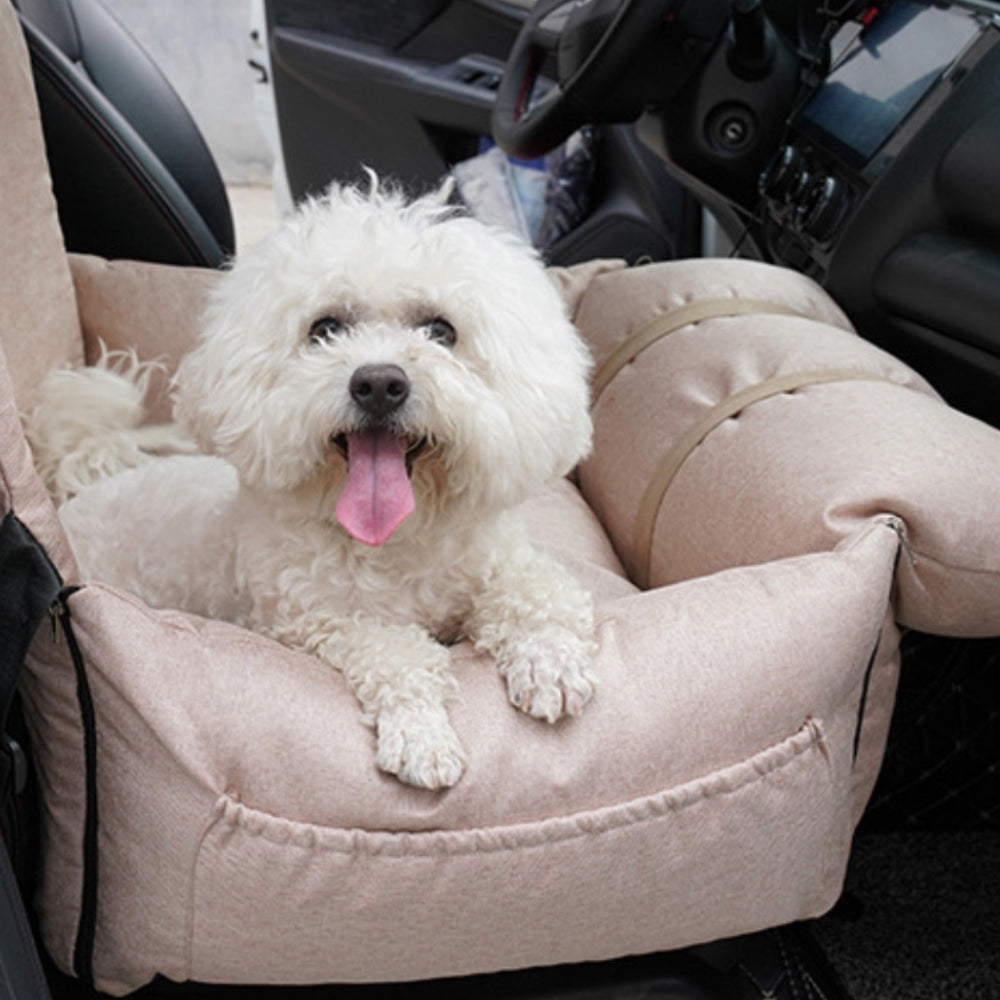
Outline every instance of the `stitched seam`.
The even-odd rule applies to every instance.
[[[533,850],[655,822],[667,816],[703,802],[740,792],[781,771],[824,743],[819,723],[810,718],[792,735],[745,760],[674,787],[627,802],[590,811],[515,825],[455,830],[401,831],[376,831],[327,826],[290,819],[249,806],[227,795],[220,795],[215,807],[219,821],[240,828],[242,833],[288,847],[333,854],[374,856],[399,859],[418,857],[456,857]],[[232,812],[264,819],[260,829],[251,830],[246,823],[233,823]],[[345,846],[316,842],[315,832],[350,838],[351,843]],[[498,839],[495,843],[451,844],[471,837]],[[269,822],[282,824],[280,837],[265,828]],[[770,763],[767,758],[785,752],[786,758]],[[736,771],[754,769],[756,774],[734,775]],[[641,811],[643,815],[628,815]]]
[[[909,548],[915,558],[917,564],[925,561],[945,571],[951,571],[974,575],[981,575],[987,577],[1000,577],[1000,567],[994,568],[982,568],[947,562],[929,554],[910,543]],[[899,514],[901,520],[906,524],[906,518]]]
[[[786,942],[785,937],[780,927],[776,932],[781,961],[785,971],[785,980],[789,985],[794,1000],[799,1000],[800,996],[799,985],[799,980],[795,973],[800,970],[797,961],[794,968],[791,960],[792,956]]]
[[[8,464],[0,461],[0,481],[3,491],[3,497],[7,502],[8,511],[15,512],[15,491],[8,472]],[[21,424],[12,398],[3,405],[5,423],[10,414],[13,418],[11,423],[19,429]],[[20,446],[20,441],[14,441],[15,448]]]
[[[197,900],[199,860],[206,840],[211,832],[223,817],[223,803],[221,799],[216,802],[197,839],[191,854],[191,861],[188,876],[187,904],[183,914],[184,930],[184,940],[182,958],[186,978],[191,979],[194,960],[195,917],[197,906]]]

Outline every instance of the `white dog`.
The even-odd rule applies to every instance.
[[[26,427],[40,467],[55,495],[71,495],[60,511],[84,575],[130,590],[152,605],[228,619],[320,657],[343,673],[376,734],[378,767],[413,785],[439,789],[458,781],[466,761],[445,709],[455,690],[446,644],[464,636],[494,658],[514,706],[549,722],[580,711],[593,692],[591,599],[560,565],[533,547],[514,508],[585,457],[592,438],[588,404],[589,354],[568,320],[563,302],[531,250],[446,206],[446,189],[410,203],[372,177],[370,191],[336,186],[239,259],[219,281],[207,308],[200,340],[179,366],[175,382],[175,419],[207,454],[151,458],[146,452],[175,440],[171,428],[139,428],[145,370],[132,363],[53,373]]]

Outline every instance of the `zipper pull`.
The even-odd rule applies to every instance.
[[[59,640],[60,624],[60,603],[58,599],[50,605],[47,610],[50,624],[52,644],[58,644]]]
[[[906,530],[906,525],[902,519],[894,515],[888,517],[886,522],[891,529],[897,534],[902,548],[905,552],[911,567],[915,568],[918,564],[918,560],[910,543]]]

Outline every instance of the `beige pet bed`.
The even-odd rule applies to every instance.
[[[81,581],[18,427],[42,374],[53,365],[81,362],[98,340],[175,360],[190,338],[209,273],[64,256],[47,183],[23,47],[9,6],[0,4],[4,147],[12,178],[2,196],[0,330],[7,363],[0,375],[0,514],[17,517],[47,551],[65,583],[57,629],[36,636],[23,684],[44,806],[44,854],[37,908],[45,942],[57,964],[114,993],[126,993],[156,975],[213,982],[276,983],[408,980],[669,949],[818,915],[838,897],[852,835],[878,769],[896,681],[898,623],[965,636],[1000,633],[1000,434],[947,408],[915,374],[858,338],[826,295],[807,279],[762,265],[720,261],[681,262],[633,270],[600,263],[554,274],[597,357],[596,449],[574,483],[560,481],[526,508],[539,542],[557,554],[596,595],[600,689],[584,716],[548,728],[511,710],[491,664],[461,644],[453,652],[462,693],[451,717],[470,759],[458,786],[441,794],[408,788],[374,770],[368,731],[342,678],[317,660],[226,624],[153,609],[96,581]]]

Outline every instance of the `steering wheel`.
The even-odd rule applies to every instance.
[[[680,0],[540,0],[533,8],[516,39],[502,76],[492,114],[492,130],[495,140],[504,151],[523,160],[537,157],[561,144],[581,126],[594,120],[642,47],[672,16]],[[543,62],[550,53],[557,53],[558,83],[542,95],[535,95]]]

